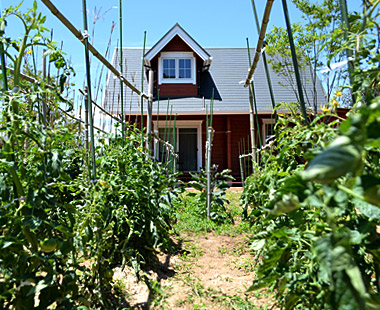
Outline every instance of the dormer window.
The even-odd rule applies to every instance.
[[[168,83],[181,83],[196,84],[196,63],[195,58],[192,52],[162,52],[159,61],[159,84]]]

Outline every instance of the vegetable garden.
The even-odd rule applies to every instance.
[[[143,142],[152,138],[140,129],[121,123],[122,134],[98,134],[96,145],[93,131],[91,90],[89,90],[90,146],[85,149],[83,133],[89,129],[72,116],[73,102],[67,97],[68,81],[73,71],[63,52],[52,42],[44,25],[46,18],[39,13],[36,2],[25,14],[20,11],[20,5],[4,9],[0,20],[2,77],[0,135],[0,226],[0,309],[117,309],[119,293],[113,280],[114,267],[132,266],[138,279],[145,282],[153,293],[156,287],[141,269],[147,266],[153,266],[160,251],[168,253],[179,251],[173,240],[173,233],[191,217],[205,223],[205,231],[217,230],[233,221],[225,191],[227,182],[217,182],[228,177],[228,171],[215,172],[212,182],[204,174],[194,175],[191,185],[200,191],[196,194],[183,195],[183,186],[178,186],[177,173],[168,167],[169,163],[157,162]],[[343,16],[342,22],[323,37],[323,47],[332,47],[323,56],[330,67],[331,60],[348,58],[348,70],[341,69],[347,80],[341,85],[334,85],[329,104],[318,114],[306,111],[302,102],[293,104],[278,103],[276,109],[275,142],[252,157],[253,174],[246,179],[241,199],[241,226],[248,235],[252,260],[257,267],[257,275],[247,293],[265,288],[274,293],[274,306],[284,309],[380,309],[380,106],[380,49],[379,0],[363,1],[363,13],[347,13],[343,1],[324,1],[325,5],[332,4],[337,16]],[[36,48],[43,48],[57,75],[48,76],[34,65]],[[19,19],[24,28],[24,36],[19,39],[7,37],[7,20],[10,16]],[[347,118],[343,120],[334,113],[343,92],[352,106]],[[307,15],[322,15],[318,8],[305,0],[292,0]],[[82,38],[87,52],[94,52],[86,38]],[[212,199],[206,193],[207,186],[215,189]],[[297,53],[305,42],[296,38]],[[206,212],[207,199],[211,200],[211,210]],[[135,88],[137,94],[150,99]],[[89,70],[86,75],[91,86]],[[317,39],[308,37],[308,43]],[[283,107],[290,112],[282,114]]]

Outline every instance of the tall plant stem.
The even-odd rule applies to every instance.
[[[88,113],[90,129],[91,152],[92,166],[92,179],[95,183],[96,177],[96,168],[95,151],[95,147],[94,130],[93,125],[92,104],[91,81],[91,76],[90,71],[91,71],[89,59],[88,36],[85,36],[84,41],[85,49],[85,53],[86,75],[87,81],[88,109]],[[88,33],[87,16],[86,0],[82,0],[83,20],[85,33]]]
[[[120,22],[120,70],[121,74],[123,74],[123,40],[122,42],[123,36],[122,17],[122,0],[119,1]],[[123,83],[120,83],[120,89],[121,109],[121,125],[122,141],[122,145],[124,145],[125,134],[124,129],[124,111],[123,106],[124,108],[123,88]]]
[[[304,97],[300,75],[299,70],[298,63],[292,31],[291,26],[288,9],[287,5],[286,0],[282,0],[283,6],[284,15],[287,29],[288,35],[291,51],[292,58],[295,74],[298,91],[300,102],[302,112],[304,119],[305,124],[309,126],[309,121],[307,116]]]

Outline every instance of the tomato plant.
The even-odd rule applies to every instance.
[[[366,10],[360,33],[355,34],[335,53],[342,53],[347,46],[356,48],[351,92],[356,102],[347,119],[341,122],[337,128],[334,124],[326,124],[322,121],[325,115],[318,116],[310,126],[303,126],[297,114],[281,117],[276,127],[276,144],[264,154],[264,164],[257,168],[257,172],[248,179],[243,198],[246,216],[253,226],[254,236],[252,240],[252,248],[262,259],[258,267],[258,277],[248,291],[256,290],[264,286],[269,286],[276,290],[278,305],[285,309],[378,309],[380,305],[380,248],[378,228],[380,224],[380,164],[380,100],[378,87],[380,74],[378,49],[379,43],[372,31],[380,12],[364,6]]]

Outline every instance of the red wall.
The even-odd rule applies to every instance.
[[[247,140],[249,133],[249,115],[213,115],[213,127],[215,131],[214,136],[211,162],[219,166],[219,171],[227,168],[232,170],[232,174],[235,178],[240,180],[240,169],[238,144],[243,139],[245,139],[245,146],[246,152],[250,152]],[[206,119],[204,115],[181,115],[177,117],[177,121],[182,120],[203,120],[202,127],[202,159],[203,167],[205,167],[205,156],[206,128]],[[137,127],[140,128],[140,117],[137,115]],[[131,116],[130,120],[132,123],[136,121],[136,116]],[[230,118],[230,123],[231,129],[229,133],[228,129],[228,118]],[[165,120],[165,116],[160,116],[159,120]],[[231,166],[228,165],[228,159],[230,156]],[[144,116],[144,127],[146,127],[146,119]],[[157,116],[152,116],[155,121]],[[228,150],[230,150],[231,154],[228,154]],[[228,145],[228,141],[230,141],[230,145]],[[230,134],[230,140],[228,137]]]
[[[177,35],[160,51],[165,52],[171,51],[178,52],[187,52],[192,51],[188,45]]]
[[[196,84],[162,84],[157,86],[160,91],[160,96],[163,97],[168,97],[172,98],[177,97],[196,97],[198,93],[198,88]]]

